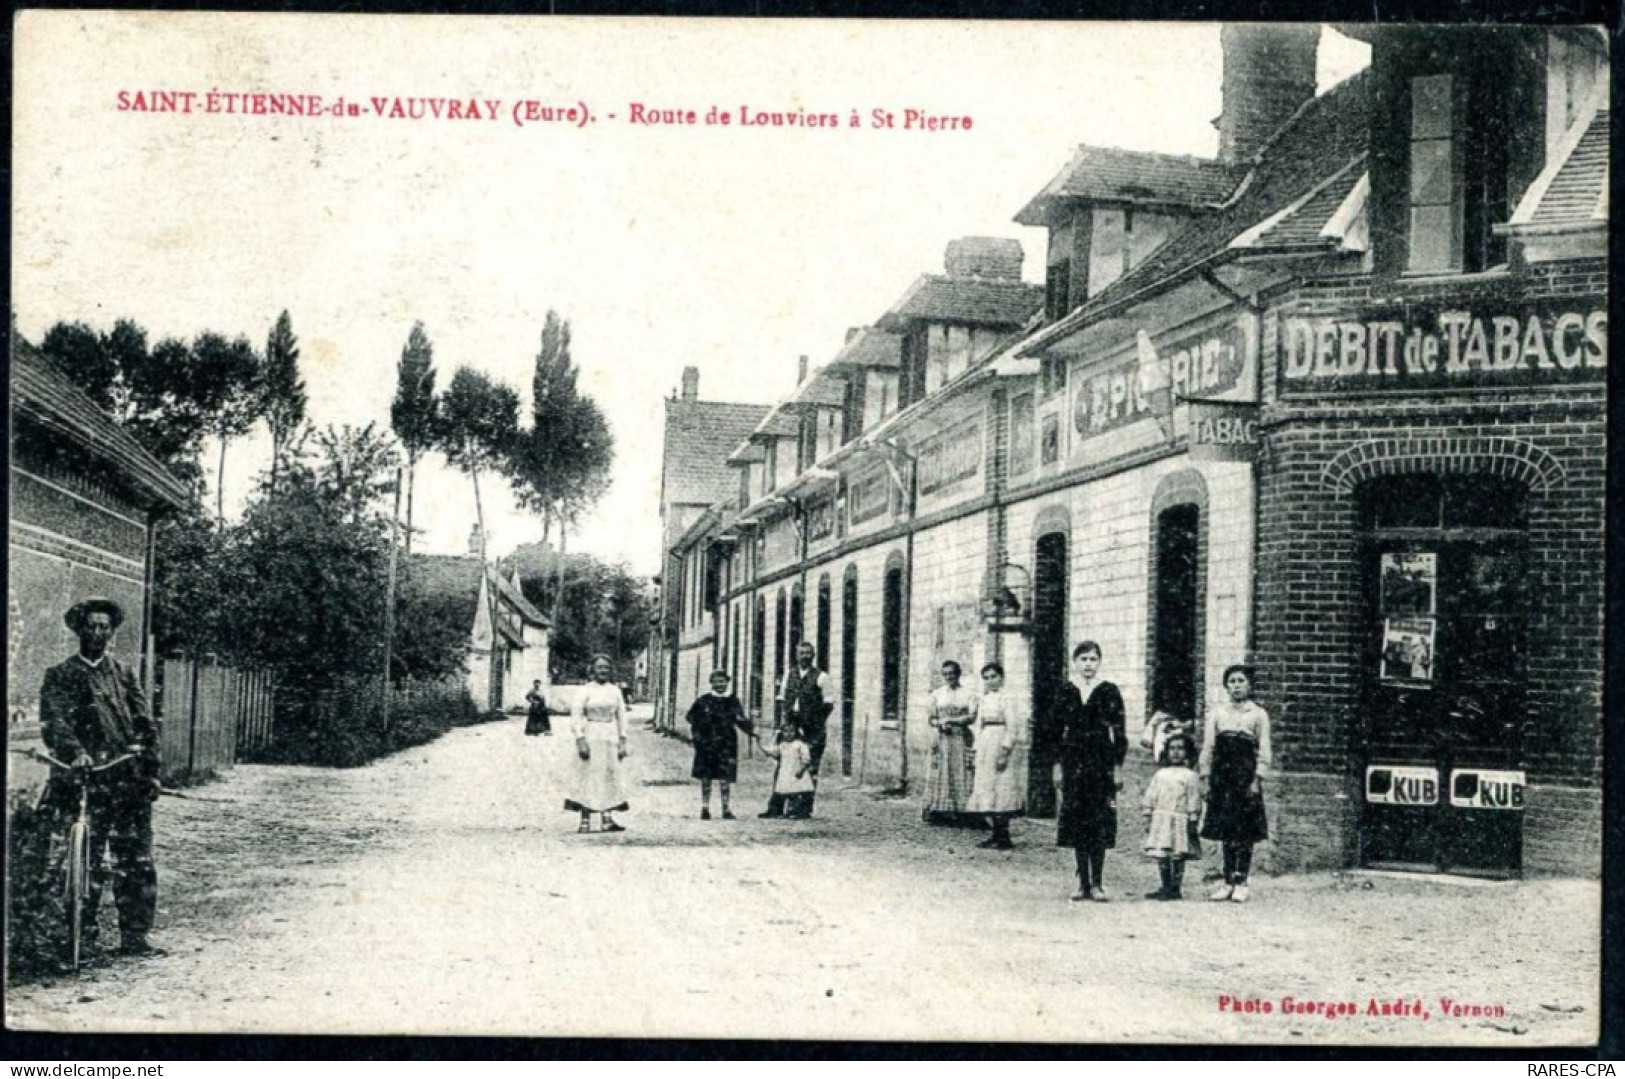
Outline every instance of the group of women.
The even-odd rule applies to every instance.
[[[1010,819],[1023,811],[1029,738],[1024,712],[1004,690],[1004,670],[995,662],[982,667],[983,694],[961,686],[961,666],[949,660],[942,668],[943,684],[930,695],[929,718],[935,734],[927,782],[925,818],[943,823],[973,814],[986,818],[993,833],[982,847],[1010,849]],[[1116,685],[1100,677],[1103,654],[1097,642],[1083,641],[1072,652],[1073,674],[1042,721],[1042,735],[1055,747],[1060,798],[1056,844],[1074,850],[1078,887],[1073,900],[1103,902],[1109,898],[1104,886],[1105,854],[1117,844],[1120,772],[1128,747],[1124,701]],[[1259,773],[1272,762],[1269,715],[1252,700],[1249,669],[1237,664],[1224,671],[1225,699],[1208,712],[1198,766],[1207,790],[1199,837],[1222,844],[1225,879],[1210,899],[1247,902],[1252,848],[1268,836]],[[579,813],[579,831],[591,831],[595,814],[603,831],[623,831],[612,814],[628,807],[619,766],[626,755],[626,707],[620,689],[609,681],[610,662],[599,656],[592,663],[592,680],[575,695],[570,718],[579,764],[565,808]],[[711,782],[720,784],[722,817],[732,819],[728,793],[737,771],[736,731],[754,732],[723,671],[712,674],[711,693],[698,697],[689,713],[695,752],[693,775],[702,781],[702,818],[709,819]],[[1171,806],[1150,805],[1159,792],[1195,787],[1194,783],[1165,782],[1161,774],[1146,792],[1147,819],[1156,821],[1145,851],[1161,863],[1199,856],[1199,843],[1184,841],[1182,830],[1165,828]],[[1186,769],[1186,734],[1158,740],[1159,765]],[[1177,882],[1169,895],[1166,869],[1163,888],[1154,898],[1177,898]],[[1192,832],[1198,810],[1191,806]]]
[[[1041,736],[1054,745],[1060,797],[1056,844],[1074,850],[1078,887],[1074,901],[1108,901],[1104,884],[1105,852],[1117,845],[1120,771],[1128,748],[1124,700],[1116,685],[1100,677],[1103,654],[1099,644],[1085,640],[1072,651],[1073,674],[1039,724]],[[1009,849],[1009,819],[1021,811],[1027,784],[1022,763],[1028,738],[1019,710],[1010,706],[1003,691],[1003,668],[991,663],[982,670],[987,692],[980,699],[960,685],[960,665],[951,661],[942,668],[943,684],[930,696],[929,719],[936,732],[927,779],[924,818],[931,823],[951,823],[972,816],[986,816],[994,835],[982,846]],[[1247,668],[1237,664],[1224,671],[1225,699],[1209,711],[1199,761],[1201,779],[1206,781],[1205,811],[1191,810],[1192,817],[1201,816],[1200,837],[1222,844],[1225,881],[1209,898],[1242,902],[1248,899],[1252,847],[1268,836],[1259,773],[1271,763],[1269,716],[1251,698],[1252,679]],[[1200,856],[1199,842],[1187,842],[1182,829],[1176,843],[1171,835],[1147,835],[1146,853],[1164,863]],[[1170,807],[1149,804],[1177,786],[1166,782],[1147,792],[1146,817],[1166,821]],[[1158,764],[1185,768],[1183,734],[1170,762],[1165,751],[1167,739],[1157,738]],[[1154,898],[1176,898],[1166,882]]]

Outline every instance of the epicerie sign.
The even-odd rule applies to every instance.
[[[1607,364],[1607,311],[1602,309],[1519,309],[1495,311],[1451,310],[1430,311],[1407,307],[1392,314],[1284,319],[1280,334],[1281,368],[1286,391],[1399,390],[1480,385],[1531,385],[1602,380]]]
[[[1524,795],[1526,784],[1526,772],[1520,771],[1457,769],[1452,772],[1450,791],[1452,806],[1458,808],[1521,811],[1525,808]]]
[[[1374,804],[1409,806],[1433,806],[1439,802],[1439,772],[1435,767],[1375,765],[1367,767],[1365,787],[1366,802]]]
[[[1229,324],[1153,346],[1150,357],[1136,351],[1081,381],[1073,401],[1074,429],[1085,438],[1111,431],[1143,418],[1170,413],[1176,398],[1220,395],[1235,388],[1257,346],[1251,316],[1245,316]],[[1158,389],[1146,388],[1160,381]]]

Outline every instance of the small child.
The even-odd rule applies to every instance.
[[[810,772],[811,756],[809,747],[802,739],[801,731],[793,724],[787,723],[780,728],[777,747],[762,746],[764,753],[778,759],[772,794],[766,811],[758,816],[763,818],[808,819],[811,814],[811,802],[814,785]]]
[[[1144,813],[1147,821],[1147,836],[1144,847],[1145,854],[1158,862],[1162,886],[1145,897],[1154,900],[1180,900],[1185,860],[1201,857],[1200,844],[1196,834],[1201,808],[1200,785],[1192,764],[1195,758],[1195,742],[1187,733],[1175,732],[1167,736],[1159,761],[1160,767],[1147,786],[1143,798]]]

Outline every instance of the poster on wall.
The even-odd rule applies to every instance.
[[[1390,618],[1385,619],[1381,662],[1380,679],[1384,684],[1419,687],[1432,687],[1435,656],[1434,645],[1436,621],[1432,618]]]
[[[1436,614],[1437,570],[1437,554],[1432,552],[1418,553],[1386,552],[1381,556],[1381,611],[1385,617],[1430,616]]]

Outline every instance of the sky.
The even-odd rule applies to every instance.
[[[1083,143],[1210,157],[1216,151],[1221,61],[1217,24],[850,22],[66,12],[28,11],[15,24],[13,302],[19,331],[36,342],[55,321],[84,321],[102,330],[130,317],[157,339],[212,330],[262,343],[280,311],[290,311],[315,424],[387,425],[396,365],[413,322],[424,322],[443,387],[461,364],[512,384],[526,403],[544,316],[551,308],[570,322],[582,388],[603,406],[617,444],[610,492],[569,538],[569,546],[650,574],[658,567],[661,410],[688,365],[699,368],[701,398],[770,404],[793,389],[800,355],[815,367],[834,358],[848,327],[873,323],[924,273],[940,273],[946,243],[966,234],[1020,239],[1028,281],[1041,281],[1045,235],[1010,220]],[[433,454],[418,469],[415,518],[422,551],[464,553],[475,514],[472,484]],[[541,538],[541,527],[494,478],[481,483],[493,555]],[[255,474],[269,465],[263,428],[227,448],[226,514],[239,513]],[[313,95],[360,116],[280,116],[241,111],[247,94]],[[1329,30],[1321,37],[1321,89],[1359,70],[1369,50]],[[775,111],[834,117],[835,126],[740,125],[741,115]],[[585,124],[525,122],[525,102],[588,110]],[[480,118],[390,118],[398,98],[403,112],[456,102]],[[907,130],[907,113],[970,118],[969,130]],[[633,123],[633,107],[655,113],[696,122]],[[169,93],[177,111],[150,111],[154,91]],[[733,123],[706,124],[713,107]]]

